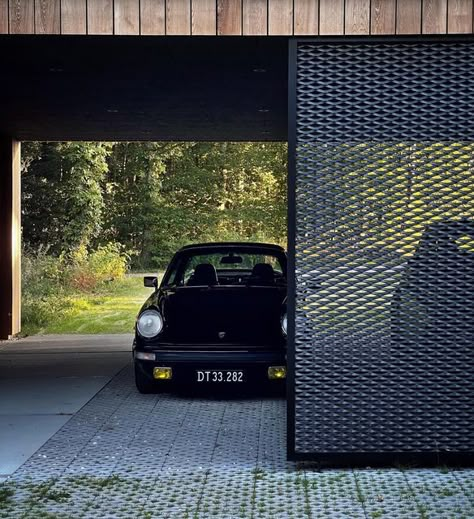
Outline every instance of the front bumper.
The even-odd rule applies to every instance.
[[[155,360],[143,360],[135,358],[134,350],[134,360],[136,367],[152,380],[154,367],[172,367],[172,379],[158,382],[167,384],[174,383],[183,384],[197,382],[197,371],[222,370],[240,370],[244,372],[244,381],[250,383],[267,381],[273,384],[284,384],[286,379],[268,380],[268,367],[273,366],[286,366],[286,352],[277,350],[253,351],[201,351],[177,350],[172,351],[154,350]]]

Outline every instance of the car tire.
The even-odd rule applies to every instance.
[[[135,382],[137,390],[142,394],[149,394],[157,392],[157,384],[146,375],[135,365]]]

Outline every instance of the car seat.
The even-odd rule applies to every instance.
[[[218,284],[218,279],[216,269],[212,264],[206,263],[196,265],[194,272],[188,281],[186,286],[210,286]]]
[[[248,280],[248,284],[266,285],[273,285],[275,281],[275,274],[272,265],[265,263],[258,263],[253,266],[252,272]]]

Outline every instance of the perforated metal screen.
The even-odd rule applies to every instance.
[[[473,397],[474,393],[474,42],[358,43],[294,42],[293,69],[296,99],[293,150],[295,157],[295,302],[294,395],[290,396],[290,449],[296,457],[363,454],[389,453],[474,453]]]

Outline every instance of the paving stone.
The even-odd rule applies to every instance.
[[[303,463],[298,464],[286,461],[286,411],[284,398],[260,398],[253,396],[211,398],[198,394],[190,396],[171,394],[141,395],[134,389],[132,369],[128,366],[56,433],[50,440],[7,480],[0,488],[11,488],[14,493],[0,508],[0,519],[98,519],[183,519],[294,518],[409,519],[416,518],[465,519],[474,517],[474,470],[462,469],[415,470],[411,469],[320,470]]]

